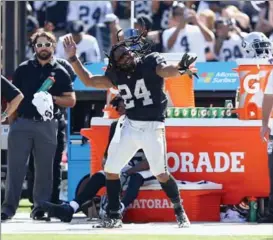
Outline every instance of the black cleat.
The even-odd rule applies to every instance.
[[[121,228],[123,223],[122,224],[122,220],[119,218],[112,218],[106,217],[102,219],[101,219],[99,224],[95,225],[93,225],[93,228]]]
[[[176,215],[176,218],[178,225],[179,228],[186,228],[190,227],[190,222],[188,218],[186,213],[184,212],[182,212],[178,215]]]
[[[50,202],[44,202],[42,205],[43,210],[47,212],[48,212],[49,216],[51,217],[55,217],[59,219],[63,222],[69,223],[72,219],[73,218],[74,210],[69,204],[65,203],[60,205],[61,204],[54,204]]]

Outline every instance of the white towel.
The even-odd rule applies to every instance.
[[[119,119],[116,127],[114,135],[112,141],[116,143],[119,143],[121,136],[121,131],[124,126],[125,116],[126,115],[122,115]]]
[[[53,119],[54,115],[54,108],[53,99],[51,94],[45,91],[41,91],[39,92],[34,94],[34,99],[33,97],[32,103],[36,108],[39,113],[43,118],[44,121],[51,120]]]

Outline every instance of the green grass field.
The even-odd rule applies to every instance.
[[[32,204],[26,199],[22,199],[19,204],[19,207],[17,211],[18,213],[23,212],[30,213],[31,211],[30,207]]]
[[[273,236],[213,236],[215,237],[209,236],[196,236],[180,235],[176,236],[160,235],[161,236],[155,235],[90,235],[80,235],[82,234],[76,235],[43,235],[38,234],[36,235],[3,235],[1,240],[109,240],[129,240],[127,239],[134,240],[190,240],[219,240],[217,239],[224,240],[273,240]]]

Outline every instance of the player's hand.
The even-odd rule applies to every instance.
[[[76,51],[77,47],[75,41],[73,39],[72,35],[70,35],[64,38],[63,47],[64,45],[64,50],[68,58],[70,58],[76,55]]]
[[[197,57],[193,57],[186,53],[185,53],[182,58],[180,62],[178,64],[178,69],[181,75],[186,74],[187,74],[191,77],[194,76],[198,78],[198,75],[196,74],[197,70],[196,68],[192,68],[190,65],[196,61]]]
[[[269,135],[271,131],[271,129],[267,126],[262,126],[260,132],[260,134],[262,141],[267,142]]]

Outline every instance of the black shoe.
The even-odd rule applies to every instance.
[[[74,209],[68,204],[67,203],[59,205],[58,204],[54,204],[50,202],[44,202],[42,205],[43,210],[44,210],[48,213],[50,217],[55,217],[59,219],[63,222],[67,222],[67,223],[71,222],[74,213]]]
[[[95,228],[121,228],[123,224],[121,219],[119,218],[112,218],[106,217],[102,219],[101,219],[99,224],[96,224],[91,227]]]
[[[45,211],[42,211],[44,210],[40,208],[42,207],[35,207],[37,208],[33,208],[32,213],[31,211],[30,218],[34,219],[32,220],[45,221],[50,221],[50,218],[46,216],[45,215]]]
[[[10,219],[12,218],[5,213],[1,213],[1,221],[6,221]]]
[[[176,215],[176,218],[178,225],[179,228],[186,228],[190,227],[190,222],[188,218],[186,213],[184,212],[183,212],[178,215]]]
[[[273,215],[271,214],[266,216],[262,218],[261,218],[256,222],[260,223],[273,223]]]

